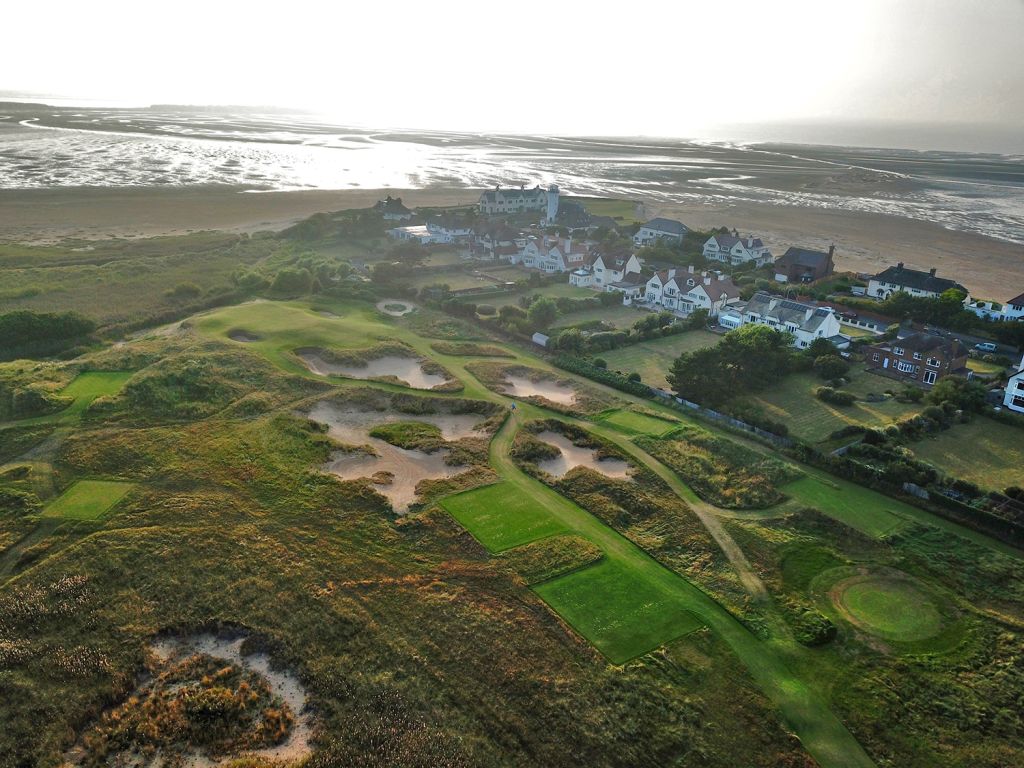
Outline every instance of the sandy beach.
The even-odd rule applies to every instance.
[[[1024,292],[1024,246],[965,232],[952,231],[933,223],[897,217],[853,211],[745,203],[720,206],[652,203],[643,205],[644,216],[661,215],[676,218],[691,226],[703,229],[726,226],[762,237],[775,256],[780,256],[791,244],[827,250],[830,244],[836,244],[836,269],[874,274],[886,266],[902,261],[908,266],[923,269],[935,267],[940,275],[959,281],[971,290],[973,296],[1003,301]]]
[[[152,187],[127,189],[67,188],[47,190],[0,190],[0,241],[46,244],[69,238],[147,237],[210,230],[248,231],[277,230],[314,213],[369,206],[386,194],[401,196],[409,206],[466,204],[477,200],[479,190],[434,188],[414,190],[378,189],[330,191],[316,190],[251,193],[223,187],[197,188]],[[837,249],[837,269],[871,273],[899,261],[923,269],[931,268],[968,286],[974,296],[1003,300],[1024,291],[1024,246],[965,232],[951,231],[933,223],[866,212],[741,202],[717,204],[640,201],[643,217],[669,216],[701,229],[725,225],[763,237],[777,256],[792,244],[825,249],[834,242]]]
[[[189,187],[91,188],[0,190],[0,241],[46,244],[66,239],[103,239],[111,237],[149,237],[212,230],[243,231],[278,230],[315,213],[370,206],[387,194],[400,195],[409,206],[443,206],[475,202],[480,192],[464,189],[384,190],[380,189],[332,191],[318,190],[251,192],[227,187]]]

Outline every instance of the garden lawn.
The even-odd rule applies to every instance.
[[[603,321],[617,328],[622,329],[632,326],[635,322],[643,317],[646,313],[639,310],[621,305],[617,305],[609,307],[601,307],[593,309],[588,309],[559,316],[551,329],[559,329],[595,321]]]
[[[810,442],[826,441],[831,433],[851,424],[878,427],[918,412],[922,406],[902,403],[890,398],[881,402],[868,402],[860,400],[850,406],[842,407],[825,403],[814,396],[814,389],[827,383],[811,373],[801,373],[787,376],[777,384],[752,398],[755,403],[763,408],[769,418],[786,424],[792,436]],[[842,390],[851,392],[861,398],[870,393],[883,393],[886,389],[899,390],[903,388],[899,383],[853,367],[850,372],[851,384],[842,386]]]
[[[461,290],[469,288],[480,288],[495,287],[495,283],[492,278],[475,275],[463,270],[437,273],[425,272],[416,276],[416,270],[413,270],[413,276],[409,285],[418,288],[431,285],[448,285],[450,290]]]
[[[906,518],[900,514],[909,508],[899,501],[871,491],[858,485],[833,478],[818,477],[816,471],[807,476],[783,486],[779,490],[801,505],[809,506],[873,538],[881,539],[898,531],[906,525]]]
[[[603,414],[600,418],[601,422],[609,425],[622,432],[632,435],[645,435],[660,437],[677,428],[681,424],[624,409],[620,409]]]
[[[637,205],[634,201],[618,199],[578,197],[566,198],[566,199],[583,205],[589,214],[596,216],[607,216],[626,223],[637,221]]]
[[[59,496],[46,506],[43,517],[57,517],[74,520],[94,520],[99,518],[115,505],[134,487],[134,483],[118,481],[81,480],[74,483]]]
[[[639,373],[643,382],[662,389],[670,389],[666,378],[672,364],[680,354],[699,348],[718,345],[723,336],[704,330],[694,330],[671,336],[638,343],[600,354],[606,361],[610,370],[617,370],[627,374],[634,372]]]
[[[531,498],[519,492],[512,483],[502,482],[448,497],[440,503],[448,512],[491,552],[499,552],[558,533],[565,533],[568,529],[548,513],[546,509]]]
[[[678,598],[660,590],[657,585],[642,577],[634,570],[615,560],[608,560],[539,585],[534,589],[550,606],[613,663],[620,664],[663,645],[702,626],[699,620],[681,606]]]
[[[477,303],[489,304],[496,307],[513,304],[518,304],[520,298],[527,296],[532,296],[536,295],[553,298],[571,298],[575,299],[588,298],[595,298],[601,294],[592,290],[561,282],[541,287],[528,289],[493,297],[481,297]],[[522,274],[514,276],[522,278]]]
[[[985,489],[1001,490],[1012,485],[1024,485],[1024,433],[1021,429],[979,416],[966,424],[957,424],[949,429],[928,437],[910,446],[917,458],[927,462],[948,475],[967,480]]]

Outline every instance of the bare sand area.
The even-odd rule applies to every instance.
[[[226,187],[144,188],[65,188],[45,190],[0,190],[0,241],[51,243],[67,238],[86,239],[103,239],[111,237],[148,237],[211,230],[246,232],[281,229],[315,213],[371,206],[387,194],[401,196],[408,206],[442,206],[477,202],[480,190],[460,189],[386,190],[377,189],[332,191],[314,190],[252,192]]]
[[[576,391],[569,386],[548,379],[532,381],[527,377],[522,375],[508,374],[505,378],[507,384],[505,388],[507,393],[514,397],[526,397],[537,396],[562,405],[570,405],[576,400]]]
[[[186,768],[211,768],[232,762],[242,757],[267,763],[290,765],[309,756],[312,752],[311,741],[313,730],[312,716],[307,707],[307,692],[298,679],[289,672],[273,668],[270,657],[261,653],[245,655],[242,651],[245,637],[226,638],[204,633],[159,638],[149,648],[156,663],[154,673],[159,673],[194,656],[209,657],[225,664],[254,672],[266,682],[272,692],[294,716],[294,722],[286,738],[276,745],[217,757],[195,750],[183,755],[179,764]],[[161,751],[149,752],[130,747],[107,757],[106,764],[129,766],[136,768],[159,768],[166,763]],[[84,765],[86,761],[85,750],[77,744],[65,756],[65,765]],[[149,695],[148,687],[153,681],[153,675],[147,675],[132,695],[141,699]]]
[[[393,377],[411,388],[428,390],[445,383],[450,380],[444,375],[429,373],[424,370],[422,362],[416,358],[388,355],[372,359],[363,364],[346,364],[330,362],[313,351],[299,351],[297,355],[314,374],[325,376],[336,375],[363,380],[378,379],[386,379]]]
[[[387,194],[401,196],[408,206],[469,204],[478,200],[479,190],[434,188],[419,190],[376,189],[328,191],[320,190],[248,192],[226,187],[146,188],[67,188],[47,190],[0,190],[0,241],[51,243],[67,238],[143,237],[215,230],[246,232],[280,229],[314,213],[369,206]],[[725,225],[761,236],[778,256],[790,245],[825,248],[836,243],[838,269],[872,273],[899,260],[917,268],[937,268],[940,274],[962,281],[979,297],[1004,300],[1024,290],[1024,247],[979,235],[948,230],[934,223],[856,211],[746,202],[678,203],[644,200],[637,210],[642,219],[664,214],[701,229]]]
[[[385,314],[395,317],[401,317],[412,312],[417,308],[416,304],[405,300],[391,299],[387,299],[381,301],[376,304],[376,309]]]
[[[442,438],[449,441],[482,434],[474,428],[484,418],[477,414],[405,414],[392,411],[383,412],[346,409],[328,402],[321,402],[314,406],[307,416],[314,421],[327,425],[329,435],[343,444],[364,447],[364,451],[338,452],[322,469],[344,480],[370,478],[376,491],[387,497],[396,513],[405,513],[416,500],[416,487],[421,480],[451,478],[467,470],[465,466],[453,466],[446,463],[448,451],[444,449],[429,453],[420,450],[400,448],[378,438],[368,436],[373,426],[402,421],[414,421],[432,424],[440,429]]]
[[[610,458],[597,459],[597,450],[574,445],[566,436],[553,431],[547,430],[535,435],[538,439],[558,448],[561,454],[557,457],[543,460],[537,463],[539,468],[555,477],[562,477],[574,468],[581,466],[589,468],[612,478],[623,479],[628,477],[629,464],[622,460]]]
[[[1003,301],[1019,294],[1024,288],[1024,246],[969,233],[948,230],[935,223],[864,212],[746,203],[713,205],[646,202],[642,208],[645,218],[660,215],[679,219],[691,226],[702,229],[726,226],[762,237],[775,256],[780,256],[791,244],[826,250],[833,242],[836,246],[836,269],[842,271],[875,273],[887,266],[902,261],[908,266],[920,269],[936,268],[939,275],[962,282],[975,296]]]

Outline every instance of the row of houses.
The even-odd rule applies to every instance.
[[[621,290],[625,301],[666,308],[663,298],[673,310],[683,313],[699,306],[693,301],[674,301],[674,294],[682,295],[678,285],[665,292],[659,285],[658,274],[643,276],[637,261],[629,268],[631,253],[598,253],[585,236],[597,226],[614,226],[614,221],[588,215],[578,203],[560,201],[559,187],[552,185],[545,189],[538,185],[532,188],[492,189],[481,194],[477,211],[492,218],[540,213],[537,223],[565,225],[567,215],[577,226],[569,227],[576,237],[554,238],[542,235],[529,236],[502,220],[490,219],[470,224],[452,215],[439,215],[420,225],[409,224],[388,230],[388,234],[397,240],[413,240],[423,245],[450,244],[464,245],[464,257],[481,261],[505,261],[549,273],[567,273],[571,284],[603,290]],[[735,267],[750,264],[754,269],[771,265],[775,282],[800,285],[816,283],[835,273],[835,245],[826,251],[794,245],[776,260],[760,238],[749,235],[741,236],[736,230],[710,236],[701,249],[705,260]],[[951,288],[965,293],[964,307],[990,320],[1024,320],[1024,293],[1003,303],[971,301],[967,289],[956,281],[938,276],[935,268],[927,271],[912,269],[901,262],[869,277],[865,295],[882,301],[901,291],[913,297],[938,297]],[[681,243],[691,230],[678,220],[659,217],[644,223],[633,237],[633,245],[638,248],[661,242]],[[388,197],[375,207],[387,220],[408,221],[415,215],[397,198]],[[722,304],[717,280],[709,300],[712,312]],[[848,324],[871,329],[874,323],[854,320]]]

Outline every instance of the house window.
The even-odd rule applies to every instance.
[[[936,380],[937,375],[935,371],[926,371],[924,375],[924,384],[934,384]]]
[[[940,360],[931,356],[926,362],[927,366],[938,368],[940,365]]]
[[[914,352],[913,355],[913,359],[916,360],[921,360],[923,355],[919,352]]]
[[[872,356],[872,360],[873,362],[877,362],[879,361],[880,357],[879,353],[874,353]]]
[[[916,373],[917,367],[908,362],[903,361],[899,361],[896,366],[898,371],[905,373]]]
[[[902,356],[904,353],[904,349],[898,346],[893,348],[893,354],[897,355],[898,356]]]
[[[1020,396],[1014,396],[1012,400],[1012,404],[1018,408],[1024,408],[1024,397]]]

